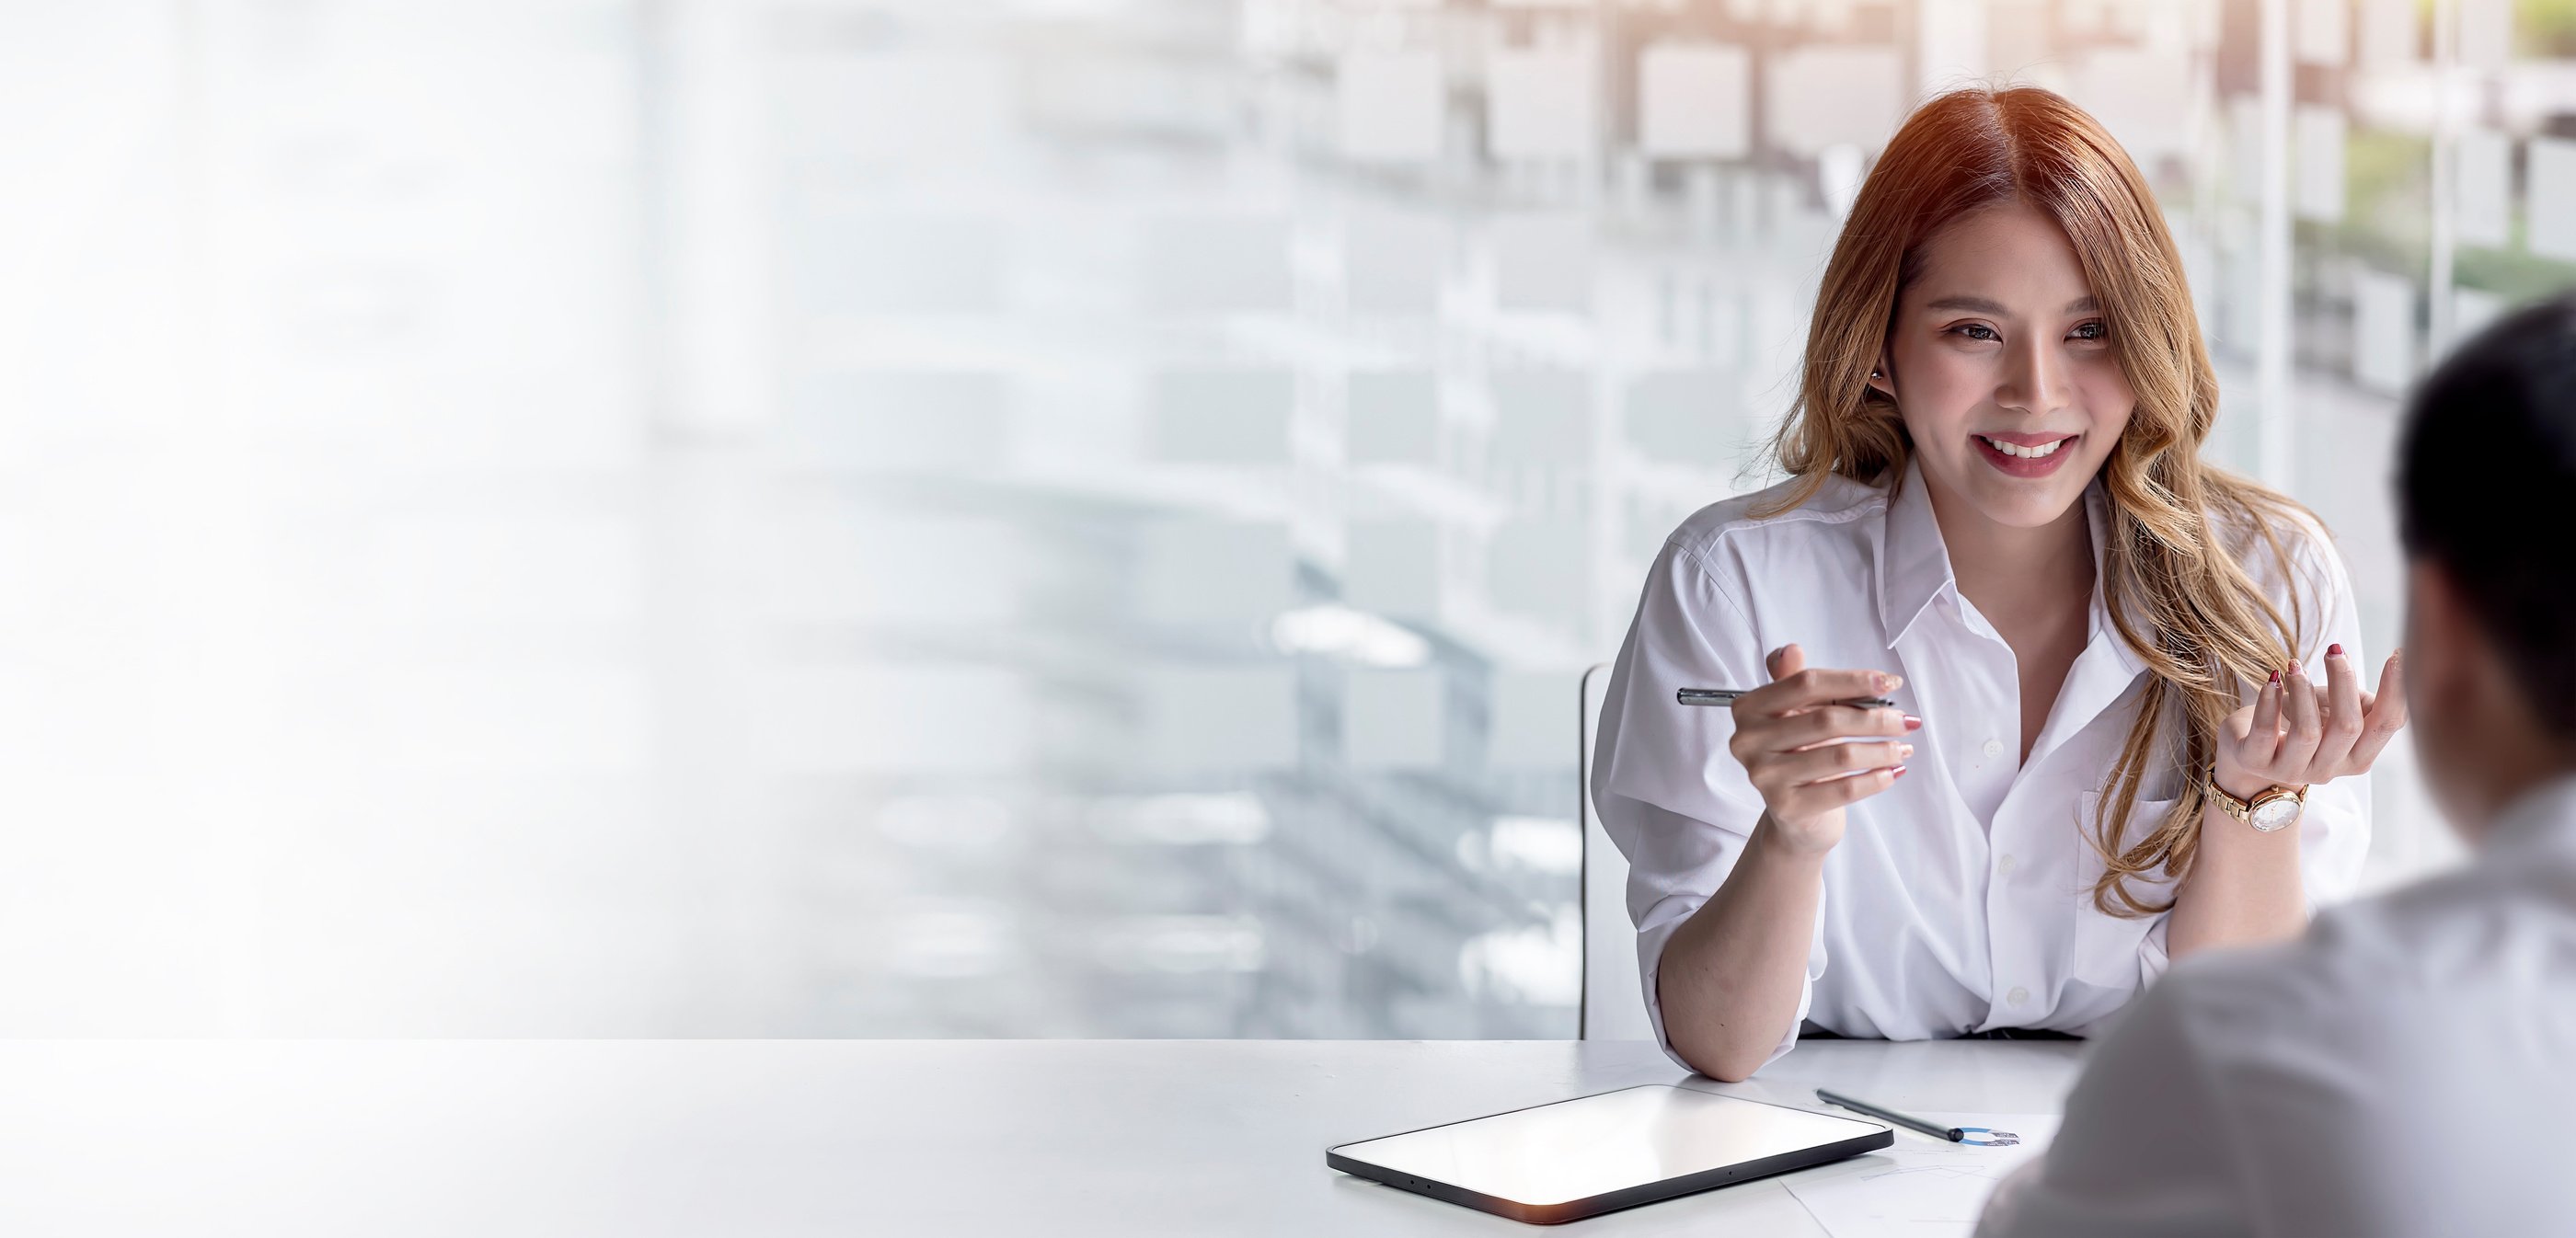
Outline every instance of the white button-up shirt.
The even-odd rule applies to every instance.
[[[2325,912],[2300,942],[2189,959],[2121,1021],[2093,1054],[2052,1147],[1996,1189],[1979,1232],[1992,1238],[2078,1234],[2099,1238],[2178,1234],[2373,1238],[2380,1235],[2561,1235],[2576,1233],[2576,1208],[2560,1168],[2567,1115],[2576,1109],[2576,777],[2536,790],[2498,820],[2467,869]]]
[[[1752,688],[1768,682],[1766,652],[1795,641],[1811,667],[1884,669],[1905,679],[1894,700],[1923,721],[1905,779],[1849,808],[1845,837],[1827,857],[1799,1017],[1846,1036],[1920,1040],[2008,1026],[2084,1032],[2119,1010],[2166,967],[2165,915],[2129,920],[2095,910],[2091,890],[2103,866],[2086,840],[2144,688],[2146,667],[2110,622],[2097,575],[2086,647],[2073,664],[2025,764],[2016,760],[2022,728],[2016,655],[1957,588],[1918,465],[1897,492],[1834,477],[1802,507],[1758,521],[1747,512],[1773,492],[1717,502],[1686,520],[1657,555],[1606,692],[1591,790],[1602,825],[1630,861],[1629,898],[1649,1014],[1668,1055],[1673,1051],[1657,997],[1656,973],[1667,939],[1724,882],[1765,806],[1729,749],[1730,710],[1676,704],[1678,687]],[[2285,614],[2297,614],[2303,665],[2318,666],[2325,646],[2340,642],[2356,668],[2365,666],[2349,579],[2320,529],[2293,530],[2295,589],[2259,550],[2242,564]],[[2367,779],[2350,776],[2312,789],[2300,824],[2304,888],[2312,906],[2348,894],[2368,846]],[[2130,841],[2148,833],[2193,770],[2150,769],[2128,825]],[[2174,881],[2159,870],[2129,879],[2150,906],[2170,901]],[[2085,498],[2099,564],[2106,502],[2096,481]],[[1771,1056],[1795,1045],[1797,1023]]]

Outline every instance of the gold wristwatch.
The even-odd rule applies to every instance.
[[[2271,833],[2295,823],[2302,814],[2307,786],[2292,787],[2274,786],[2257,793],[2251,800],[2240,799],[2219,785],[2213,766],[2207,781],[2208,789],[2220,807],[2229,814],[2260,832]]]

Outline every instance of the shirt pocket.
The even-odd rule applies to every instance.
[[[2102,911],[2095,901],[2095,884],[2106,868],[2094,842],[2099,837],[2096,819],[2104,795],[2090,791],[2080,794],[2077,809],[2078,880],[2072,893],[2075,928],[2070,973],[2075,980],[2117,992],[2134,991],[2162,969],[2163,912],[2135,918]],[[2124,887],[2139,901],[2151,907],[2169,908],[2179,882],[2160,865],[2125,878]],[[2177,800],[2140,798],[2134,802],[2123,840],[2133,845],[2153,832]],[[2145,966],[2145,954],[2151,945],[2158,956],[2152,969]]]

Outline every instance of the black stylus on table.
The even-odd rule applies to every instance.
[[[1964,1132],[1959,1128],[1938,1127],[1924,1120],[1889,1110],[1818,1087],[1815,1094],[1820,1101],[1857,1112],[1950,1142],[1964,1142]]]
[[[1677,702],[1683,705],[1714,706],[1728,706],[1751,689],[1686,688],[1677,689]],[[1887,698],[1870,697],[1839,700],[1832,703],[1861,708],[1892,708],[1896,703]]]

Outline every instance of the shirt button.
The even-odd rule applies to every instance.
[[[2003,751],[2003,746],[1999,740],[1990,738],[1982,746],[1983,754],[1989,758],[1999,757]]]
[[[2008,853],[1999,858],[1998,867],[1998,873],[2008,876],[2014,872],[2017,866],[2017,859]]]
[[[2027,1002],[2029,994],[2025,987],[2015,986],[2006,995],[2006,1000],[2009,1005],[2019,1007]]]

